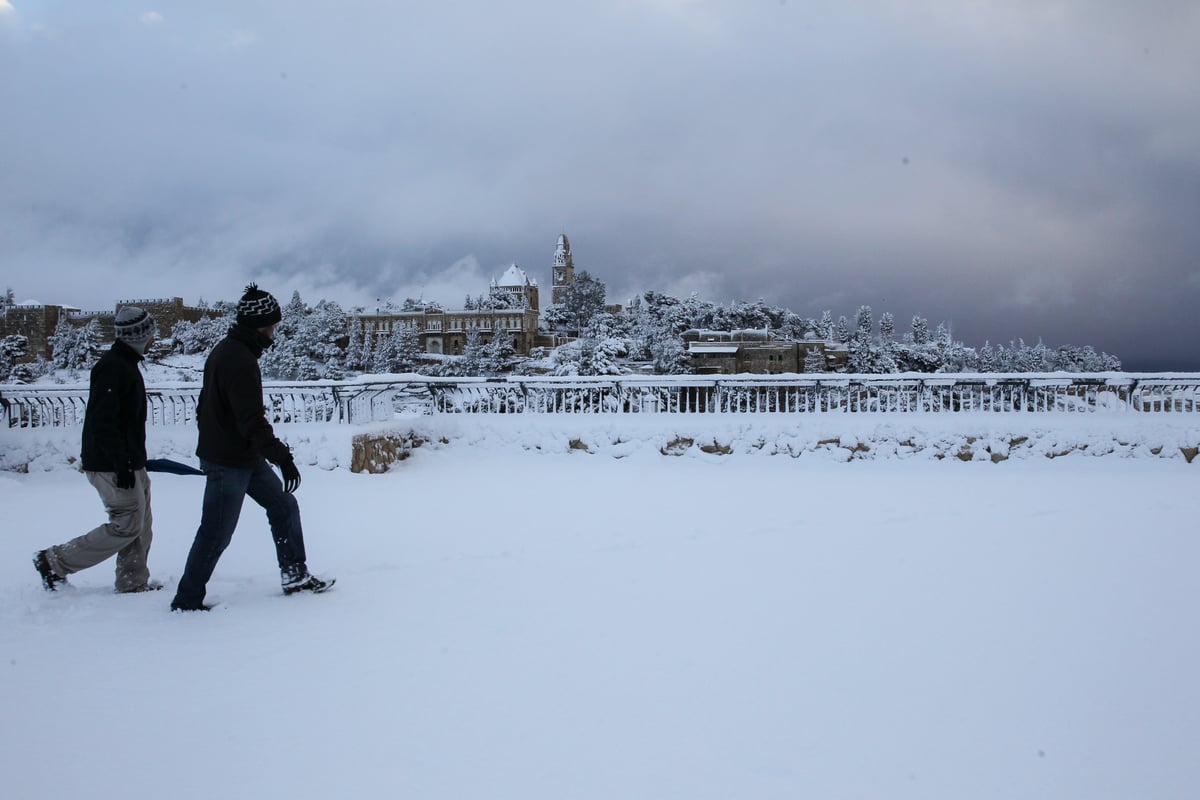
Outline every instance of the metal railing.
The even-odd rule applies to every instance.
[[[433,378],[413,375],[411,380],[322,382],[291,384],[271,383],[264,385],[264,405],[273,424],[312,423],[355,424],[392,419],[398,414],[620,414],[935,413],[987,412],[1006,413],[1083,413],[1101,410],[1161,413],[1200,411],[1200,375],[936,375],[907,374],[875,376],[646,376],[595,377]],[[82,425],[87,401],[87,387],[6,387],[0,390],[0,422],[4,428],[55,427]],[[151,425],[195,424],[199,384],[147,388],[148,420]]]

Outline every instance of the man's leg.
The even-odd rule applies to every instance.
[[[307,574],[305,547],[298,503],[294,496],[284,492],[281,480],[267,462],[263,461],[254,469],[246,493],[266,511],[277,554],[277,560],[284,583]]]
[[[141,590],[149,585],[150,573],[148,567],[148,554],[153,540],[150,481],[147,471],[143,469],[135,472],[136,483],[135,490],[142,493],[141,512],[142,510],[141,534],[117,553],[115,587],[118,592],[128,592]]]
[[[183,610],[198,609],[202,607],[207,584],[221,555],[228,546],[238,521],[242,505],[252,474],[251,470],[226,467],[202,461],[201,468],[206,472],[206,479],[201,522],[190,550],[176,595],[171,605],[172,609]]]
[[[145,472],[139,471],[136,478],[142,483],[131,489],[121,489],[116,486],[115,473],[101,472],[85,472],[85,476],[100,496],[109,517],[109,521],[66,543],[46,549],[47,558],[53,572],[62,577],[93,566],[136,543],[144,531],[148,496],[145,491]],[[142,552],[141,569],[145,569],[144,552]]]

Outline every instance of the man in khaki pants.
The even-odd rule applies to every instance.
[[[147,414],[145,384],[138,367],[155,335],[155,320],[144,310],[133,306],[122,308],[116,316],[116,341],[92,369],[82,437],[82,467],[89,482],[98,491],[110,520],[73,540],[35,553],[34,563],[46,590],[55,591],[68,575],[86,569],[116,555],[115,590],[120,593],[144,592],[162,588],[160,583],[150,581],[147,558],[153,536],[150,503],[150,483],[146,470],[145,430]]]

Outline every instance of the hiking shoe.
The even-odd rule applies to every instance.
[[[283,582],[283,594],[290,595],[300,592],[321,593],[326,591],[334,585],[335,579],[324,580],[307,573],[298,577]]]
[[[48,591],[56,591],[59,584],[66,583],[66,578],[57,575],[53,570],[49,562],[47,551],[43,550],[34,554],[33,563],[41,578],[44,588]]]
[[[162,590],[163,584],[158,581],[152,580],[128,589],[116,589],[117,593],[139,593]]]
[[[175,613],[206,612],[212,610],[213,605],[201,603],[199,606],[190,606],[178,605],[173,602],[170,607],[171,612]]]

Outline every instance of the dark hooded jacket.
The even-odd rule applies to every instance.
[[[138,366],[144,357],[119,339],[101,357],[91,370],[88,402],[86,407],[82,436],[81,458],[83,470],[97,472],[114,472],[124,469],[142,469],[146,463],[146,433],[147,407],[144,381]]]
[[[291,458],[288,448],[275,435],[265,413],[261,372],[258,361],[265,349],[271,345],[271,340],[254,329],[236,324],[207,358],[197,413],[199,435],[196,453],[203,460],[228,467],[247,468],[255,466],[265,459],[280,465]]]

